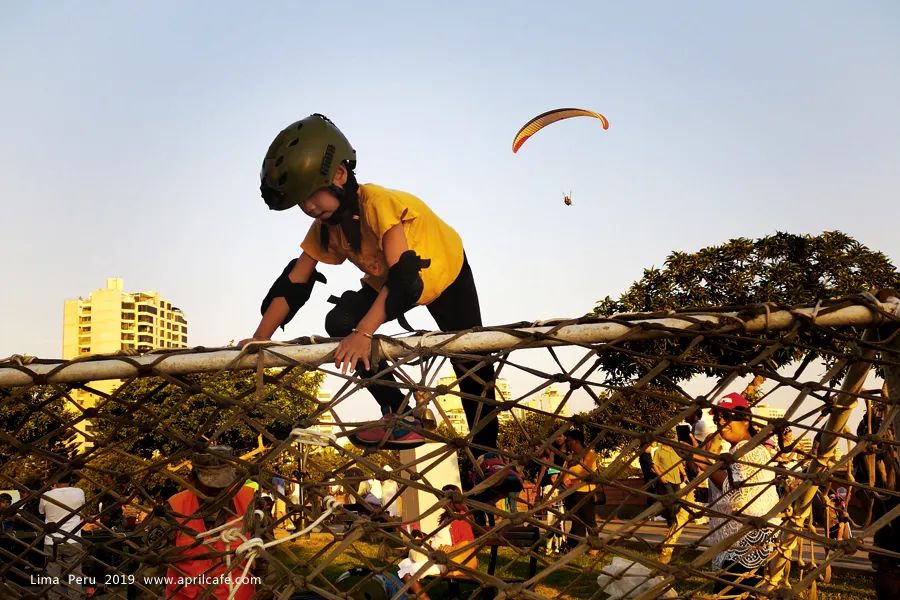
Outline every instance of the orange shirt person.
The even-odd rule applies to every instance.
[[[233,450],[227,446],[210,446],[206,451],[195,454],[192,460],[191,484],[201,493],[202,497],[190,489],[179,492],[168,499],[168,504],[178,524],[174,539],[176,550],[172,563],[167,572],[165,599],[170,600],[192,600],[201,596],[221,600],[227,600],[232,590],[237,587],[234,600],[249,600],[256,595],[255,586],[242,578],[245,562],[235,556],[234,551],[242,543],[242,539],[226,542],[217,534],[201,538],[200,534],[228,523],[242,532],[246,538],[252,537],[247,517],[250,512],[255,490],[247,486],[237,487],[237,479],[234,468],[229,460]],[[231,570],[227,567],[226,556],[230,556]]]

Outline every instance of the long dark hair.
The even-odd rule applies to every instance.
[[[360,211],[358,193],[359,186],[353,170],[349,164],[345,161],[344,165],[347,169],[347,180],[342,188],[333,185],[329,188],[338,199],[340,206],[338,210],[328,221],[321,224],[320,231],[320,243],[323,250],[328,251],[330,239],[329,226],[340,226],[352,249],[358,253],[361,248],[361,227],[359,219]]]

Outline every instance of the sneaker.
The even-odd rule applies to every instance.
[[[429,441],[415,430],[422,430],[422,424],[420,420],[412,418],[401,418],[393,414],[388,414],[379,420],[361,425],[347,437],[354,446],[365,448],[396,449],[405,449],[417,447]]]

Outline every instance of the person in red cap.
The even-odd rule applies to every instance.
[[[780,523],[780,517],[769,517],[768,522],[771,526],[755,527],[739,535],[748,517],[762,517],[768,515],[778,501],[774,472],[764,467],[771,461],[771,454],[760,444],[748,449],[744,447],[757,432],[752,420],[752,415],[749,403],[741,394],[732,393],[725,396],[711,411],[717,430],[717,436],[710,436],[711,440],[719,436],[731,445],[731,453],[741,455],[738,461],[723,465],[710,474],[710,507],[711,511],[709,545],[714,546],[738,534],[737,540],[722,548],[712,561],[712,566],[719,571],[717,575],[724,582],[717,582],[714,591],[719,598],[738,597],[749,589],[757,588],[762,581],[765,568],[777,540],[776,526]],[[707,469],[714,461],[708,456],[695,455],[695,464],[701,469]],[[702,446],[708,452],[713,440]]]

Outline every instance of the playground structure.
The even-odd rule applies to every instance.
[[[88,505],[108,491],[120,496],[124,505],[155,517],[129,530],[110,529],[87,511],[85,546],[100,569],[126,575],[127,592],[114,586],[109,593],[162,597],[146,574],[171,562],[176,550],[156,544],[179,525],[159,504],[160,489],[185,486],[184,466],[194,452],[238,429],[248,432],[255,449],[232,461],[235,469],[285,504],[280,526],[294,529],[270,540],[250,535],[226,560],[252,567],[268,565],[258,589],[280,599],[312,593],[327,598],[345,597],[326,567],[349,557],[364,569],[360,581],[395,571],[395,561],[412,549],[441,564],[449,558],[410,535],[411,528],[431,531],[451,498],[439,490],[448,483],[460,485],[469,510],[485,512],[492,524],[476,535],[475,548],[492,551],[490,568],[463,568],[474,594],[489,592],[500,597],[539,598],[547,588],[577,597],[584,588],[608,586],[622,597],[692,596],[707,591],[722,576],[709,563],[732,539],[708,545],[705,532],[675,550],[675,564],[665,564],[646,540],[646,526],[669,505],[687,506],[695,516],[723,517],[749,529],[759,517],[716,514],[691,495],[717,465],[740,461],[747,452],[790,427],[797,438],[817,438],[808,456],[790,469],[775,460],[755,466],[795,482],[778,500],[778,546],[769,561],[766,594],[793,598],[809,590],[845,557],[865,552],[896,561],[897,554],[873,544],[872,536],[900,516],[894,476],[900,410],[894,398],[900,387],[900,299],[864,294],[805,307],[757,306],[519,324],[452,333],[422,333],[392,338],[376,336],[373,352],[387,358],[412,411],[429,410],[445,421],[435,396],[460,392],[435,383],[451,358],[463,356],[493,362],[499,374],[531,382],[527,393],[486,403],[485,410],[500,413],[521,406],[525,398],[553,384],[567,386],[563,404],[587,406],[592,412],[569,417],[526,407],[511,422],[527,436],[525,413],[556,424],[553,434],[575,426],[587,432],[585,446],[602,450],[608,461],[588,479],[611,492],[625,490],[624,478],[645,448],[654,442],[687,453],[689,447],[665,434],[696,410],[709,410],[720,396],[762,381],[753,403],[777,400],[787,406],[784,417],[758,420],[760,431],[736,454],[709,454],[714,464],[685,486],[667,495],[648,487],[627,489],[647,501],[636,513],[608,504],[593,533],[572,541],[563,556],[549,557],[542,551],[549,536],[566,534],[561,524],[546,524],[557,500],[520,497],[504,504],[483,500],[490,480],[470,490],[457,465],[475,462],[469,433],[428,428],[429,444],[399,453],[390,472],[384,470],[385,456],[350,447],[343,438],[321,433],[319,425],[332,422],[345,434],[361,424],[341,418],[340,406],[351,399],[371,403],[364,381],[327,367],[338,342],[324,338],[304,338],[288,344],[256,344],[242,349],[199,349],[142,355],[99,356],[65,362],[13,357],[0,364],[2,403],[26,402],[33,416],[51,420],[52,426],[29,438],[29,419],[16,421],[0,440],[0,488],[19,490],[18,508],[45,492],[62,473],[75,472],[89,492]],[[0,549],[0,590],[4,597],[39,597],[40,586],[22,583],[40,569],[32,559],[44,532],[37,523]],[[386,519],[380,509],[349,510],[335,499],[328,486],[345,486],[354,505],[364,505],[354,494],[359,481],[375,476],[395,481],[405,509],[399,521]],[[842,515],[853,522],[853,539],[829,538],[828,527],[809,527],[817,499],[840,486],[854,499]],[[301,391],[300,380],[316,370],[344,381],[327,405]],[[159,398],[174,391],[203,406],[205,418],[193,428],[179,426],[179,413]],[[497,449],[511,467],[526,471],[550,445],[553,436],[533,440],[529,451]],[[284,415],[268,404],[275,389],[310,405],[302,418]],[[216,377],[252,372],[254,384],[224,397]],[[169,450],[153,455],[134,454],[136,436],[166,438]],[[529,562],[528,577],[510,577],[496,571],[497,546],[510,546],[507,572]],[[275,489],[271,479],[279,474],[300,489],[299,502]],[[58,443],[75,433],[88,442],[80,454]],[[112,379],[122,382],[111,394],[94,390],[89,382]],[[860,429],[847,427],[854,410],[864,404],[868,408]],[[330,482],[308,476],[327,453],[333,459],[318,470],[330,474]],[[314,531],[320,546],[312,556],[298,541]],[[797,562],[803,545],[821,548],[814,561]],[[446,581],[430,580],[428,593],[437,598]],[[376,559],[357,548],[364,543],[380,547]],[[537,532],[527,543],[513,542],[524,530]],[[53,421],[61,401],[72,416]],[[636,402],[661,410],[625,411]],[[702,370],[706,376],[683,379],[688,370]],[[835,454],[840,442],[850,447],[841,457]],[[291,421],[288,428],[268,425]]]

